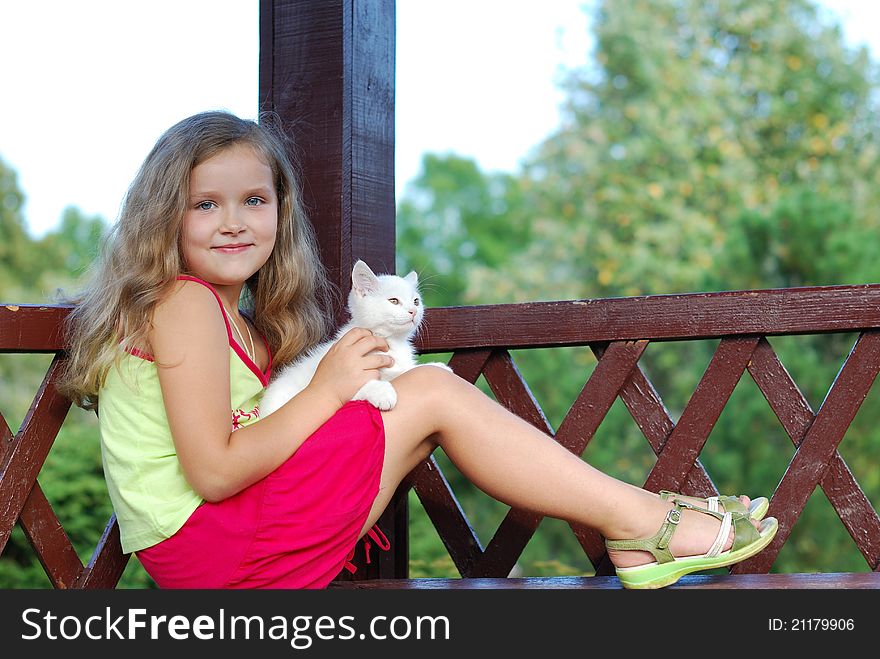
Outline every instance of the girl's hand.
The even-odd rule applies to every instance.
[[[323,391],[338,401],[340,407],[350,400],[367,382],[379,379],[379,369],[391,366],[394,360],[389,355],[380,353],[389,349],[386,339],[374,335],[368,330],[361,328],[354,328],[344,334],[329,350],[321,360],[308,387]]]

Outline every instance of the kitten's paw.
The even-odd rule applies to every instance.
[[[380,410],[385,411],[391,410],[396,405],[397,399],[397,395],[396,391],[389,381],[375,380],[366,384],[360,389],[352,400],[365,400]]]

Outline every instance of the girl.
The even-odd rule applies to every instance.
[[[770,542],[778,526],[772,517],[759,522],[767,502],[726,497],[709,512],[706,500],[650,493],[602,474],[450,372],[423,366],[397,377],[398,406],[386,413],[350,397],[391,363],[385,341],[358,327],[343,335],[323,359],[308,387],[271,415],[259,420],[259,399],[271,373],[326,336],[327,325],[321,314],[328,289],[281,136],[268,127],[215,111],[184,119],[163,134],[136,175],[87,291],[70,317],[70,355],[63,390],[82,407],[99,407],[105,473],[125,552],[134,552],[159,587],[198,588],[248,587],[323,588],[341,571],[357,540],[370,530],[404,476],[439,445],[474,484],[505,503],[597,528],[608,540],[609,555],[626,587],[660,587],[692,571],[732,564],[756,553]],[[238,310],[242,297],[251,311]]]

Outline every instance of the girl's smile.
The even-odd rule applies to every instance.
[[[234,244],[222,245],[213,247],[212,249],[225,253],[240,253],[245,251],[254,245],[251,243],[236,243]]]

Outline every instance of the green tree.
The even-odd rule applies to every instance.
[[[745,0],[617,0],[597,3],[593,22],[596,46],[592,65],[569,72],[565,120],[556,134],[539,146],[515,184],[518,206],[507,211],[513,226],[526,223],[528,241],[509,240],[502,230],[495,235],[506,257],[495,264],[469,263],[461,302],[504,302],[876,281],[878,214],[877,68],[864,49],[848,49],[838,26],[828,21],[809,0],[756,3]],[[775,487],[794,449],[748,375],[744,377],[701,456],[721,490],[769,491]],[[803,514],[775,570],[868,569],[820,493]],[[772,338],[771,343],[817,410],[854,336]],[[676,419],[709,360],[717,342],[650,345],[641,362]],[[595,363],[582,351],[570,358],[555,351],[516,355],[536,397],[552,420],[561,418]],[[630,416],[616,405],[591,443],[586,457],[597,466],[631,482],[641,481],[654,459]],[[843,446],[859,455],[877,447],[875,406],[868,399]],[[874,501],[880,487],[869,469],[858,478]],[[461,493],[466,511],[476,494]],[[418,241],[418,230],[400,246]]]
[[[4,238],[0,245],[0,301],[12,303],[54,303],[59,295],[74,295],[86,269],[94,257],[107,226],[100,217],[87,217],[74,207],[65,209],[58,227],[39,239],[32,238],[26,230],[21,210],[25,198],[18,186],[15,173],[0,160],[0,225]],[[112,512],[103,475],[96,416],[92,413],[75,408],[70,411],[40,473],[38,481],[82,561],[88,560]],[[14,433],[24,418],[51,360],[51,355],[22,355],[2,354],[0,358],[0,415]],[[0,558],[0,588],[40,588],[49,586],[50,582],[21,530],[16,527]],[[153,586],[152,582],[136,561],[131,561],[120,585],[124,587]]]
[[[876,231],[878,189],[877,110],[871,96],[877,72],[864,50],[852,51],[844,45],[838,26],[826,23],[809,0],[755,3],[744,0],[626,0],[600,3],[595,14],[596,66],[570,72],[564,126],[538,150],[523,179],[535,219],[534,238],[515,260],[519,299],[545,298],[549,291],[569,298],[701,290],[709,283],[704,276],[724,249],[731,226],[742,212],[767,213],[795,187],[812,190],[820,197],[830,196],[851,208],[854,225]],[[544,262],[553,262],[558,273],[547,286],[542,270]]]
[[[4,237],[0,244],[0,294],[9,299],[18,299],[17,293],[22,292],[24,283],[32,280],[38,268],[30,259],[32,255],[32,246],[26,230],[21,209],[24,202],[24,196],[18,186],[16,173],[0,159],[0,231]]]
[[[827,284],[859,284],[875,280],[880,250],[872,222],[856,220],[854,206],[843,196],[830,191],[824,193],[802,186],[791,186],[781,194],[774,205],[765,211],[745,209],[731,221],[724,247],[711,270],[706,272],[706,280],[715,287],[728,286],[736,289],[791,287]]]
[[[55,290],[67,295],[75,294],[90,265],[97,255],[98,248],[107,229],[107,223],[99,216],[85,216],[76,207],[66,207],[62,214],[60,225],[35,243],[35,247],[41,261],[41,277],[39,281],[40,289],[51,295]]]
[[[427,154],[423,158],[421,172],[408,186],[397,210],[398,244],[398,272],[404,273],[414,269],[420,273],[427,302],[434,306],[458,305],[467,302],[474,302],[469,293],[475,267],[480,266],[493,270],[498,269],[506,263],[513,248],[529,241],[529,225],[524,215],[519,186],[513,177],[507,174],[483,174],[473,160],[452,154],[444,155]]]

